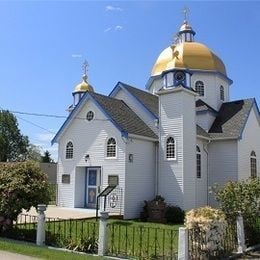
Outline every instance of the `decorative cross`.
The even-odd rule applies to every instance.
[[[82,65],[83,75],[87,75],[87,73],[89,65],[87,61],[88,60],[84,60],[83,64]]]
[[[188,19],[189,8],[188,7],[184,7],[183,11],[184,17],[184,21],[187,21]]]

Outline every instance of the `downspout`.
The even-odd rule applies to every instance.
[[[203,145],[203,149],[205,152],[207,156],[206,162],[207,178],[207,205],[209,205],[209,162],[208,147],[209,143],[210,145],[211,140],[207,140],[209,141],[205,144],[207,145]]]
[[[158,192],[158,182],[159,180],[158,176],[159,178],[158,174],[159,176],[158,172],[159,168],[158,170],[159,166],[158,159],[159,152],[158,154],[159,146],[159,142],[156,142],[155,145],[155,196],[159,195]]]

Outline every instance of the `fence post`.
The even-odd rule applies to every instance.
[[[238,249],[238,253],[242,253],[244,252],[246,248],[245,243],[245,238],[244,227],[243,218],[239,212],[239,216],[238,214],[236,221],[237,231]]]
[[[37,231],[36,244],[39,246],[43,246],[45,243],[45,217],[46,205],[42,204],[39,204],[37,208],[38,215],[37,222]]]
[[[178,260],[188,260],[188,229],[183,227],[180,227],[179,230],[178,248]]]
[[[107,221],[109,217],[109,216],[108,212],[102,211],[104,212],[100,212],[100,217],[99,234],[98,252],[99,257],[100,256],[104,256],[106,252],[107,246]]]

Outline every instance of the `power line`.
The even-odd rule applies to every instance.
[[[56,133],[49,130],[41,126],[30,121],[20,117],[21,116],[17,116],[18,119],[19,117],[19,119],[28,123],[34,126],[46,131],[52,134],[56,134]]]
[[[11,113],[18,114],[28,115],[32,116],[45,117],[60,118],[67,118],[67,116],[56,115],[50,114],[34,113],[30,112],[14,111],[10,111]]]

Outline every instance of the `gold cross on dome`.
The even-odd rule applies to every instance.
[[[186,21],[187,23],[188,18],[189,8],[188,7],[184,7],[183,11],[182,11],[184,15],[184,21]]]
[[[87,73],[89,65],[87,61],[88,60],[84,60],[83,64],[82,65],[83,75],[87,75]]]

